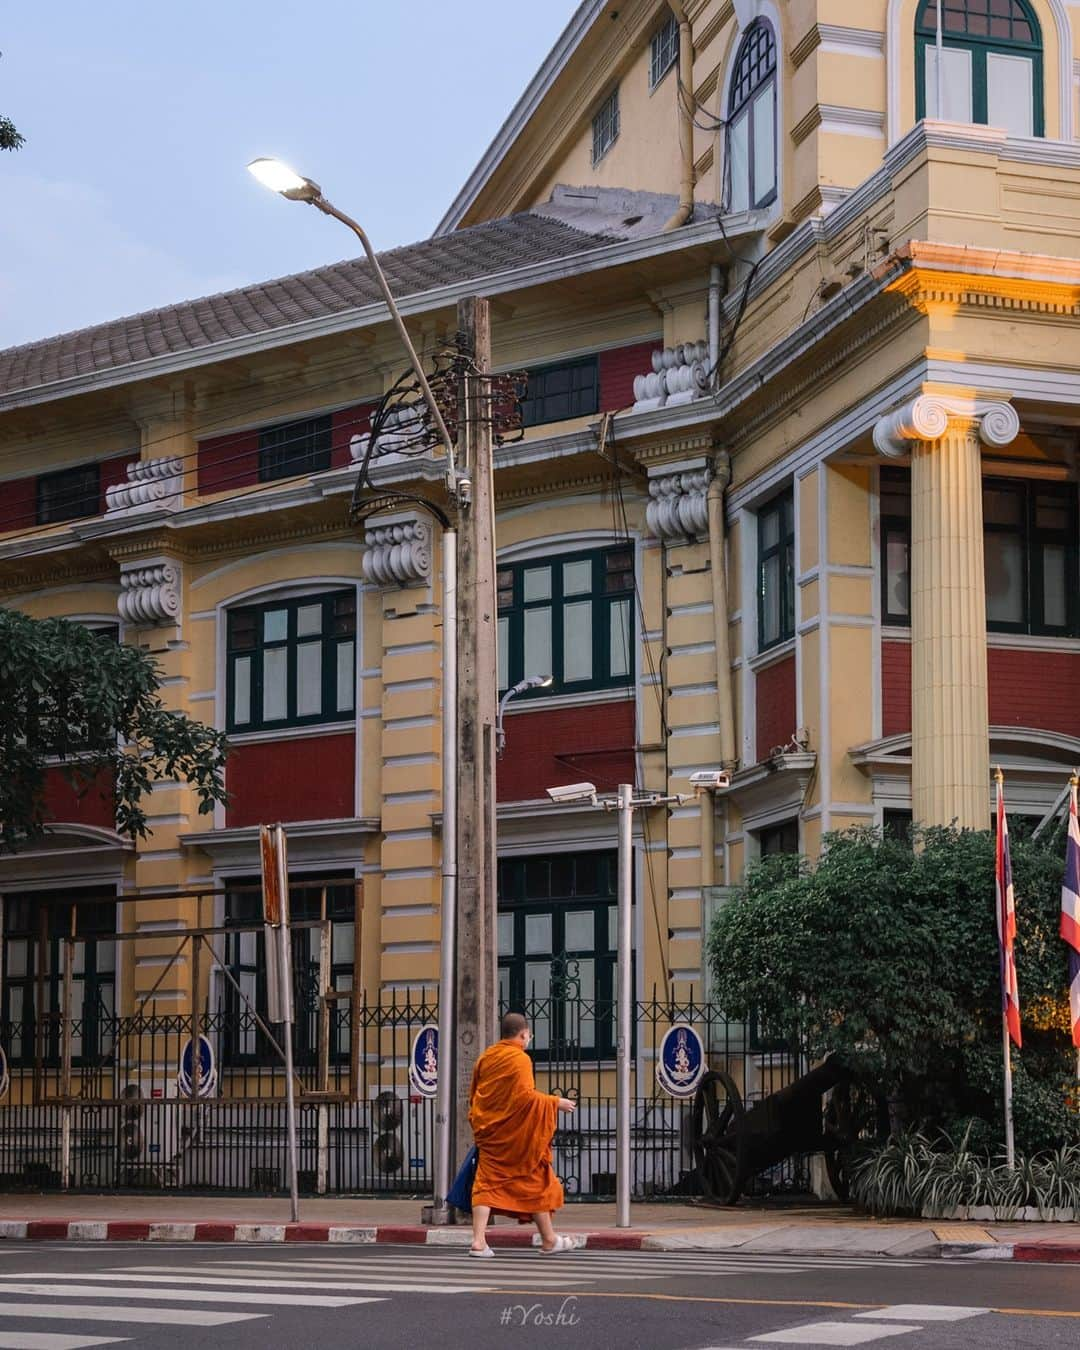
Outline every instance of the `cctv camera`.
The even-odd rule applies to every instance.
[[[597,789],[594,784],[587,782],[548,788],[547,793],[551,800],[556,803],[595,802]]]
[[[690,775],[689,782],[696,789],[712,789],[716,790],[726,788],[730,785],[730,776],[726,771],[699,770]]]

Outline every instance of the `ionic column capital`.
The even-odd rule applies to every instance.
[[[932,442],[942,439],[952,422],[963,421],[973,423],[979,438],[986,445],[997,448],[1010,444],[1020,430],[1019,417],[1011,404],[1001,400],[985,400],[934,394],[921,394],[900,407],[880,417],[875,425],[873,435],[874,444],[879,453],[890,458],[900,457],[910,452],[910,443],[917,441]]]

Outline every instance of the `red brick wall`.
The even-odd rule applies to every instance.
[[[545,708],[506,716],[506,751],[497,768],[497,797],[500,802],[543,798],[547,787],[589,780],[602,790],[610,790],[622,782],[634,782],[635,706],[632,698],[618,703]]]
[[[756,746],[758,763],[764,761],[774,747],[785,744],[790,740],[796,729],[796,659],[794,653],[759,670],[756,675]]]
[[[599,387],[601,411],[616,411],[630,406],[634,403],[633,382],[636,375],[651,371],[651,354],[663,346],[659,339],[599,353]]]
[[[990,646],[988,650],[989,718],[991,725],[1032,727],[1080,737],[1080,654]],[[911,663],[910,644],[903,642],[882,642],[882,731],[885,737],[911,730]]]
[[[1080,738],[1080,654],[1068,652],[1028,651],[1021,648],[1004,648],[992,647],[988,650],[989,718],[991,725],[1013,725],[1050,730]]]
[[[231,800],[226,812],[229,828],[262,823],[352,818],[354,814],[355,734],[350,731],[319,736],[242,744],[233,748],[227,760],[226,785]]]
[[[47,821],[97,826],[109,829],[115,828],[115,816],[110,779],[105,779],[99,784],[91,785],[81,797],[60,768],[50,768],[46,770],[44,796],[45,814]]]
[[[908,642],[885,641],[881,645],[882,735],[889,736],[911,731],[911,648]]]

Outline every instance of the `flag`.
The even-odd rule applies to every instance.
[[[1014,944],[1016,933],[1015,901],[1002,782],[999,777],[997,788],[996,892],[1003,1012],[1006,1020],[1010,1039],[1019,1047],[1021,1043],[1021,1033],[1017,975],[1014,956]]]
[[[1060,935],[1069,946],[1068,959],[1068,976],[1073,1044],[1080,1049],[1080,826],[1077,807],[1077,786],[1075,778],[1071,784],[1065,866],[1061,902]]]

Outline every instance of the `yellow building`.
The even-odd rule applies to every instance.
[[[989,823],[991,760],[1007,769],[1012,811],[1041,817],[1080,755],[1077,427],[1080,423],[1080,5],[1062,0],[944,0],[941,42],[931,0],[634,0],[617,7],[585,0],[430,240],[382,255],[404,316],[427,361],[452,334],[460,295],[490,297],[495,369],[529,371],[524,438],[495,452],[501,686],[549,673],[554,682],[510,703],[499,778],[500,978],[507,998],[542,997],[569,958],[584,998],[612,996],[615,822],[602,812],[548,806],[545,787],[582,780],[685,794],[694,770],[729,767],[731,790],[637,817],[635,942],[638,993],[704,994],[703,936],[712,908],[761,852],[819,849],[823,832],[871,822]],[[352,528],[347,515],[372,411],[404,369],[404,357],[365,263],[349,262],[0,352],[0,600],[27,612],[111,627],[158,658],[169,703],[229,732],[229,807],[206,819],[180,783],[154,792],[151,837],[134,847],[112,830],[107,804],[55,790],[55,820],[43,847],[0,861],[4,946],[2,1021],[20,1022],[33,998],[40,897],[62,893],[88,906],[83,980],[99,1006],[188,1008],[191,960],[168,960],[154,931],[251,919],[237,885],[258,875],[257,824],[285,821],[294,874],[345,883],[330,893],[332,985],[370,999],[435,993],[439,967],[441,553],[430,516],[404,507]],[[370,472],[376,487],[438,494],[439,460],[398,452],[384,436]],[[225,964],[259,998],[254,936],[228,944]],[[611,1025],[601,1019],[581,1034],[604,1063]]]

